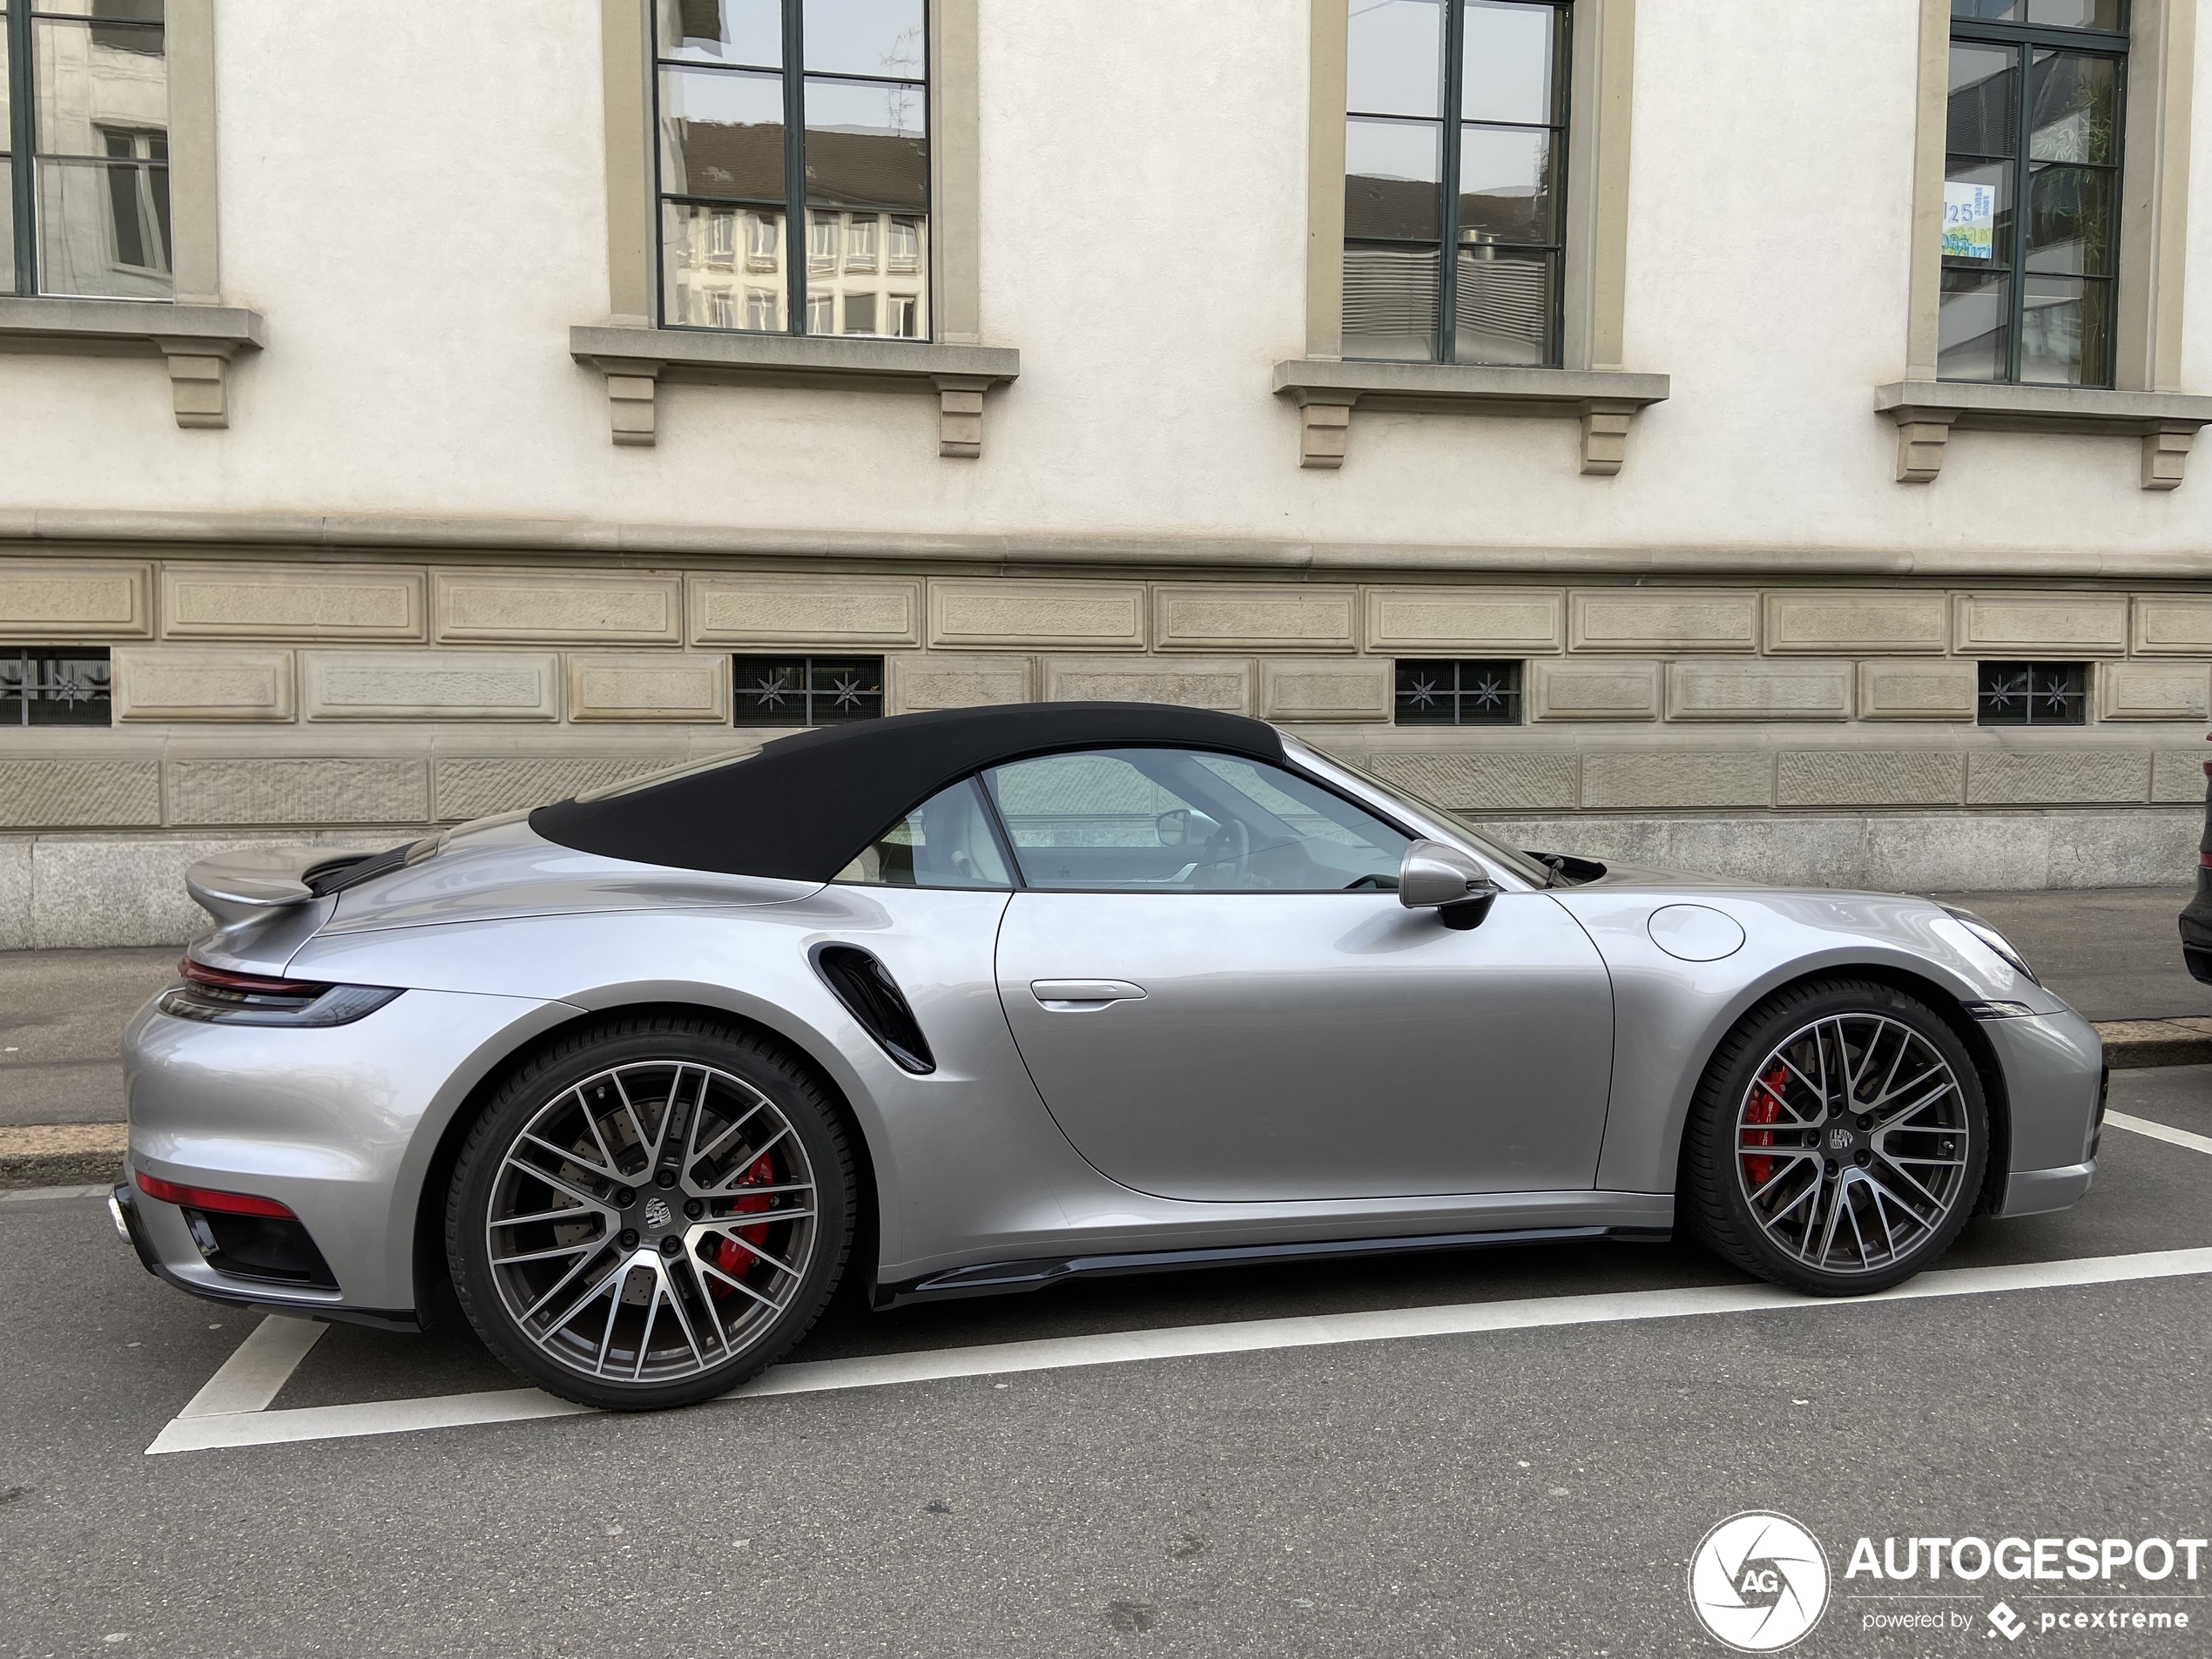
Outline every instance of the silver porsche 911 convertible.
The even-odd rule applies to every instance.
[[[151,1271],[197,1296],[267,1310],[409,1328],[452,1299],[514,1369],[569,1399],[620,1409],[680,1406],[728,1390],[792,1347],[849,1271],[877,1305],[1031,1289],[1077,1275],[1693,1230],[1729,1261],[1804,1292],[1850,1295],[1894,1285],[1939,1258],[1971,1216],[2048,1211],[2088,1190],[2103,1105],[2099,1038],[1974,916],[1909,896],[1768,888],[1521,852],[1255,720],[1163,706],[1062,704],[928,714],[806,732],[761,750],[362,856],[248,854],[195,866],[187,885],[217,921],[126,1034],[131,1144],[115,1218]]]

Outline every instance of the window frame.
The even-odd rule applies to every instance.
[[[2089,725],[2094,665],[2081,659],[1976,659],[1975,726],[1985,729],[2080,729]],[[1993,695],[1987,682],[1993,673],[2019,672],[2027,677],[2016,693],[2023,698],[2023,717],[2018,720],[1990,718],[1987,705]],[[2035,700],[2054,695],[2071,711],[2068,718],[2036,718]],[[2036,681],[2037,675],[2064,674],[2068,683],[2056,693]]]
[[[1502,0],[1523,10],[1549,11],[1554,18],[1551,101],[1553,119],[1546,123],[1480,121],[1465,113],[1465,35],[1468,0],[1440,0],[1443,14],[1439,117],[1429,118],[1352,109],[1346,95],[1344,121],[1388,121],[1436,128],[1440,140],[1435,327],[1426,360],[1366,357],[1350,352],[1351,337],[1340,334],[1346,361],[1421,361],[1457,365],[1459,264],[1461,247],[1461,171],[1467,128],[1547,132],[1557,148],[1549,164],[1555,197],[1551,208],[1552,239],[1544,243],[1469,244],[1548,258],[1553,264],[1546,359],[1534,364],[1474,363],[1469,366],[1557,368],[1566,361],[1567,266],[1574,169],[1575,0]],[[1359,238],[1361,246],[1420,250],[1432,245],[1423,239]],[[1347,230],[1342,246],[1347,254],[1355,242]],[[1348,181],[1348,161],[1339,170]]]
[[[2011,233],[2006,251],[2010,287],[2006,312],[2006,341],[2003,375],[1992,380],[1951,380],[1940,374],[1940,345],[1938,348],[1938,378],[1950,384],[1987,384],[2112,389],[2117,386],[2128,161],[2133,9],[2129,0],[2121,0],[2121,28],[2110,30],[1951,17],[1946,47],[1946,83],[1951,45],[1958,43],[2007,48],[2013,53],[2016,81],[2013,152],[2002,159],[2013,168]],[[2085,361],[2079,381],[2023,381],[2020,371],[2029,279],[2028,239],[2031,227],[2034,164],[2031,158],[2034,53],[2040,49],[2107,58],[2115,65],[2114,99],[2115,158],[2108,168],[2112,180],[2112,265],[2107,274],[2045,273],[2054,275],[2074,274],[2104,286],[2108,307],[2101,363],[2094,375]],[[1941,256],[1939,270],[1971,269]],[[1946,131],[1944,165],[1947,179],[1950,157]]]
[[[1475,728],[1517,727],[1526,724],[1527,662],[1523,658],[1401,658],[1393,659],[1393,688],[1392,725],[1419,729],[1429,727]],[[1451,712],[1450,719],[1403,719],[1405,691],[1399,682],[1406,671],[1447,669],[1452,671],[1452,685],[1447,691],[1438,687],[1433,693],[1447,699]],[[1464,688],[1463,678],[1469,669],[1509,670],[1510,686],[1499,692],[1507,699],[1509,717],[1495,718],[1465,718],[1465,699],[1473,694]]]
[[[644,158],[650,187],[647,200],[648,315],[658,328],[692,333],[754,333],[784,338],[840,337],[834,291],[828,298],[831,327],[819,331],[811,327],[811,280],[816,273],[812,218],[806,192],[805,90],[809,78],[853,84],[915,85],[905,78],[808,71],[805,59],[805,0],[779,0],[782,65],[772,72],[754,65],[727,64],[726,69],[779,76],[782,95],[784,196],[780,203],[745,197],[717,197],[669,191],[662,176],[661,76],[664,69],[712,70],[717,66],[664,57],[656,0],[643,0],[646,76]],[[671,320],[667,313],[665,204],[730,209],[751,218],[777,212],[783,262],[785,327],[779,329],[725,328]],[[922,97],[923,205],[919,214],[879,210],[878,217],[918,219],[934,251],[938,215],[939,0],[917,0],[922,8],[922,59],[919,81]],[[873,339],[908,338],[922,343],[938,340],[939,273],[933,267],[919,297],[921,334],[909,337],[868,335]],[[853,209],[823,209],[837,224]],[[833,253],[823,273],[835,277],[840,260]]]
[[[20,664],[24,674],[11,690],[0,691],[0,732],[37,728],[81,730],[112,728],[116,723],[112,648],[107,644],[83,645],[51,643],[0,644],[0,660]],[[106,671],[84,700],[86,705],[101,707],[107,712],[105,720],[33,720],[30,711],[35,702],[31,673],[35,662],[61,658],[74,658],[101,663]],[[73,706],[77,699],[64,699]]]
[[[796,652],[744,651],[731,653],[731,725],[738,729],[816,730],[887,718],[887,663],[881,654],[832,651],[819,653],[803,651]],[[831,695],[815,691],[813,681],[818,664],[848,662],[875,664],[875,690],[860,694],[875,698],[874,712],[853,715],[849,718],[819,720],[814,716],[816,697]],[[754,711],[739,708],[738,699],[748,693],[739,679],[744,664],[799,664],[800,683],[795,689],[802,718],[798,720],[765,720],[746,718]]]

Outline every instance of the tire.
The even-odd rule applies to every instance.
[[[772,1042],[701,1016],[651,1015],[596,1022],[522,1064],[495,1093],[460,1153],[447,1199],[447,1247],[456,1297],[486,1345],[529,1381],[573,1402],[612,1410],[653,1410],[694,1404],[729,1391],[785,1355],[813,1325],[835,1291],[852,1245],[856,1200],[852,1150],[839,1114],[812,1075]]]
[[[1681,1189],[1687,1222],[1716,1253],[1758,1277],[1812,1295],[1868,1294],[1910,1278],[1945,1253],[1969,1217],[1981,1190],[1991,1136],[1979,1074],[1957,1032],[1923,1001],[1881,982],[1827,978],[1790,988],[1753,1009],[1718,1046],[1693,1101],[1685,1130]]]

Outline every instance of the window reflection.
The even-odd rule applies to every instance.
[[[918,339],[927,334],[927,12],[922,0],[804,0],[798,41],[786,42],[776,0],[658,0],[664,320],[673,325]],[[803,266],[794,271],[785,259],[793,187],[803,192]],[[786,71],[796,58],[811,72],[795,86]],[[787,131],[786,113],[804,111],[799,132]]]
[[[12,65],[15,95],[29,91],[37,155],[31,160],[37,253],[37,292],[58,295],[154,300],[173,298],[167,131],[168,89],[161,0],[97,0],[66,8],[73,16],[33,17],[29,65]],[[12,187],[7,208],[10,286],[20,291],[32,273],[12,270]]]

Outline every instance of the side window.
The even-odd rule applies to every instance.
[[[1231,756],[1168,749],[1119,749],[1042,757],[996,768],[984,774],[1028,886],[1044,889],[1308,892],[1393,889],[1408,838],[1364,811],[1285,770]]]
[[[889,886],[980,889],[1007,888],[1012,882],[974,780],[964,779],[899,819],[836,875],[836,881]]]

